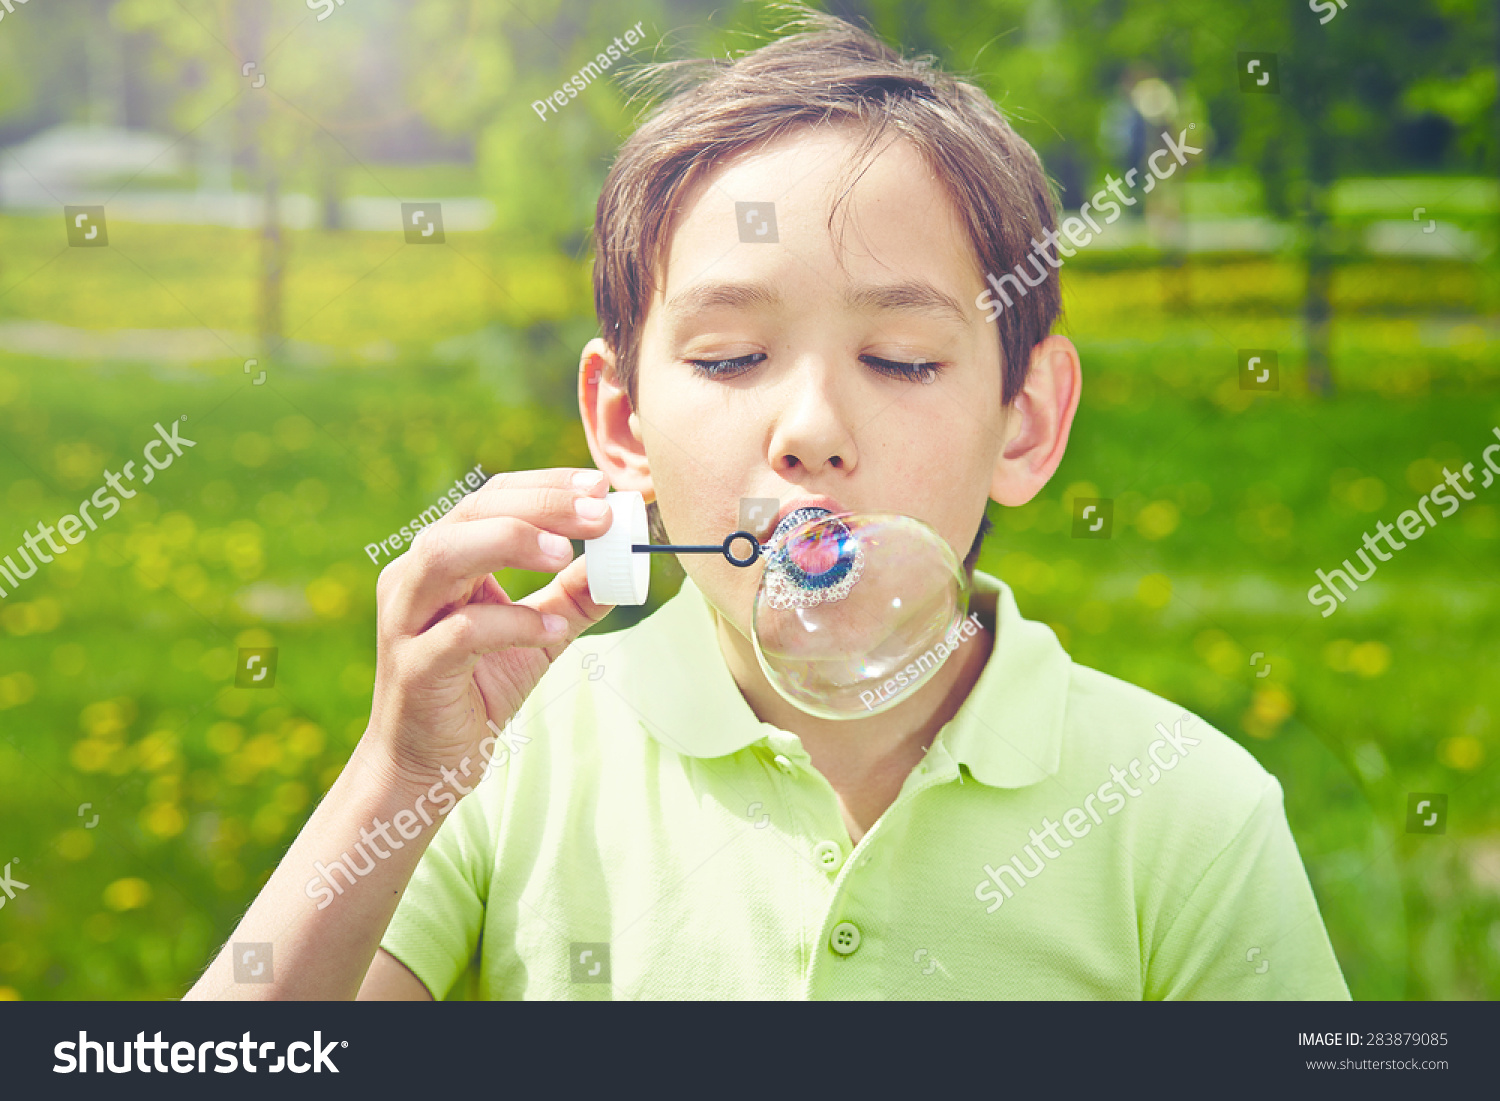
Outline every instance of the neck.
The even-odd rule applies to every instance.
[[[919,759],[944,725],[952,719],[982,673],[994,643],[991,631],[983,627],[959,647],[930,680],[889,710],[868,717],[845,720],[829,720],[807,714],[785,700],[769,683],[755,656],[752,642],[715,611],[717,640],[730,672],[757,719],[797,735],[816,767],[828,777],[861,774],[904,761],[906,772]]]

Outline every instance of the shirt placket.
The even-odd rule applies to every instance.
[[[890,911],[890,866],[895,853],[887,839],[923,790],[958,778],[957,765],[936,743],[923,762],[912,771],[895,801],[851,851],[838,806],[836,794],[824,778],[809,767],[803,781],[821,787],[826,811],[818,815],[819,826],[830,816],[837,832],[812,843],[812,860],[828,878],[828,890],[822,894],[825,906],[808,914],[811,946],[804,990],[805,998],[880,997],[883,993],[879,977],[886,973],[885,932],[900,917]]]

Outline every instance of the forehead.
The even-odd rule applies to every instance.
[[[745,278],[755,272],[791,279],[813,277],[828,283],[888,282],[893,278],[930,283],[962,301],[969,283],[981,279],[974,250],[950,193],[916,146],[903,137],[886,133],[872,151],[858,157],[862,133],[852,126],[802,127],[768,144],[740,154],[699,181],[686,193],[678,211],[654,305],[661,305],[702,282]]]

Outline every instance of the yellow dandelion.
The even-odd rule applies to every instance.
[[[114,881],[106,887],[103,893],[103,901],[109,909],[119,912],[140,908],[148,904],[152,896],[152,889],[145,880],[137,877],[128,877]]]

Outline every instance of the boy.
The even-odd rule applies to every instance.
[[[988,501],[1018,507],[1041,490],[1060,462],[1080,395],[1080,362],[1070,340],[1049,333],[1059,309],[1058,280],[1043,278],[993,321],[982,314],[975,291],[1056,232],[1056,214],[1039,160],[977,89],[899,56],[842,21],[809,13],[812,31],[765,45],[663,105],[623,147],[598,203],[595,291],[602,332],[582,352],[579,401],[596,470],[500,474],[428,529],[379,577],[379,664],[370,726],[351,760],[230,940],[273,944],[274,982],[233,985],[227,950],[193,989],[195,996],[443,998],[473,961],[484,998],[1347,998],[1282,809],[1279,785],[1232,741],[1154,695],[1073,664],[1048,628],[1022,618],[1006,585],[974,570]],[[682,592],[633,629],[571,641],[604,616],[567,541],[602,535],[607,485],[646,495],[657,542],[713,544],[738,527],[742,498],[776,498],[784,515],[797,506],[903,513],[923,520],[966,556],[981,630],[890,711],[844,722],[809,718],[769,687],[747,639],[758,570],[738,570],[717,556],[685,556]],[[542,591],[512,603],[491,574],[506,566],[560,572]]]

